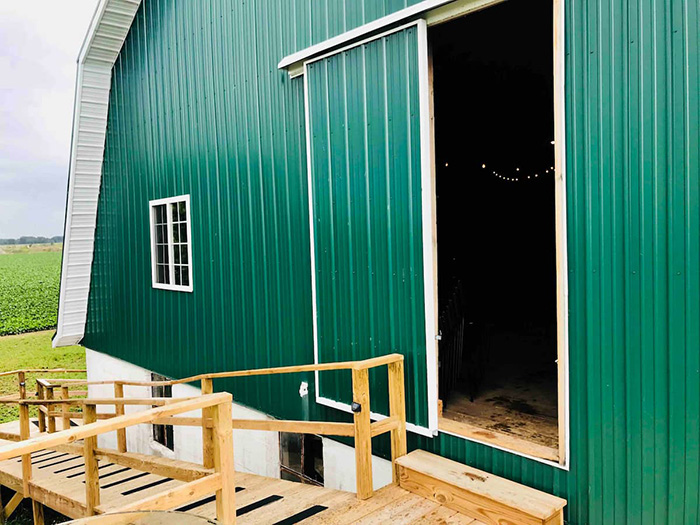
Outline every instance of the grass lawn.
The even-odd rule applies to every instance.
[[[53,349],[51,345],[52,330],[25,334],[0,337],[0,371],[40,368],[62,368],[85,369],[85,352],[83,347],[75,346]],[[0,396],[12,394],[16,394],[18,390],[16,375],[0,378]],[[0,423],[4,423],[18,418],[17,406],[8,405],[0,405]],[[27,378],[27,383],[26,387],[28,392],[35,392],[35,384],[36,374],[29,374]],[[66,374],[55,377],[76,378],[84,378],[85,374]],[[46,377],[46,374],[37,374],[41,377]]]
[[[0,337],[0,371],[36,368],[66,368],[85,369],[85,352],[83,347],[75,346],[55,349],[51,348],[51,338],[54,331],[44,331]],[[23,501],[7,523],[9,525],[29,525],[33,523],[30,499]],[[14,394],[18,392],[16,376],[0,377],[0,395]],[[11,421],[18,418],[18,412],[16,406],[8,405],[0,405],[0,423]],[[45,507],[45,522],[49,524],[65,522],[66,518]],[[27,378],[27,392],[34,392],[36,374],[29,374]],[[4,489],[2,495],[3,501],[7,502],[12,495],[11,491]],[[77,373],[58,376],[63,377],[80,378],[86,375]],[[46,374],[38,374],[41,377],[47,378]]]

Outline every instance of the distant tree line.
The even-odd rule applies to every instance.
[[[63,236],[56,236],[49,238],[45,237],[23,236],[16,239],[0,239],[0,245],[15,245],[38,244],[44,244],[63,243]]]

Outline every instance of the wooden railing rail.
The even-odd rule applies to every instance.
[[[237,429],[305,433],[354,438],[358,499],[370,498],[373,492],[372,465],[372,438],[385,433],[391,433],[391,453],[394,466],[393,481],[398,484],[398,472],[395,460],[407,453],[404,372],[403,355],[390,354],[365,360],[280,367],[201,374],[185,378],[165,381],[139,381],[121,380],[93,381],[70,379],[39,379],[37,399],[0,399],[0,403],[17,403],[22,407],[39,406],[39,429],[51,433],[56,432],[56,420],[60,419],[62,429],[69,429],[71,419],[114,421],[123,416],[127,405],[141,405],[160,406],[181,401],[187,398],[125,398],[125,387],[171,386],[199,382],[202,396],[214,393],[213,381],[217,379],[336,370],[350,370],[352,375],[352,401],[353,423],[310,421],[270,420],[250,420],[232,419],[232,428]],[[214,407],[204,407],[201,417],[160,417],[150,423],[169,425],[201,426],[203,441],[203,467],[210,469],[214,467]],[[389,413],[387,418],[372,423],[370,414],[369,369],[387,365],[389,394]],[[113,385],[114,398],[71,398],[71,395],[84,394],[85,390],[74,390],[95,385]],[[126,427],[113,428],[117,436],[117,452],[127,453]],[[113,413],[87,414],[86,407],[110,404],[116,408]]]
[[[168,462],[161,471],[144,464],[140,455],[100,450],[97,446],[97,436],[102,434],[200,409],[207,409],[212,415],[214,465],[212,471],[206,471],[167,493],[139,501],[118,511],[165,510],[195,501],[208,494],[216,493],[217,520],[223,524],[235,524],[235,498],[232,426],[231,420],[232,396],[226,392],[200,396],[189,399],[170,400],[155,408],[102,421],[97,421],[96,404],[88,402],[84,403],[84,425],[53,433],[30,437],[28,408],[36,400],[27,400],[20,403],[20,441],[0,448],[0,461],[18,457],[22,458],[22,480],[24,497],[32,497],[32,473],[31,454],[40,450],[65,448],[84,457],[86,494],[85,515],[93,515],[101,512],[100,502],[99,474],[96,461],[100,457],[118,458],[122,464],[128,463],[131,455],[132,468],[146,469],[150,472],[162,472],[166,470],[170,476],[176,468]],[[37,509],[37,504],[35,500],[35,516],[42,514]],[[84,441],[82,447],[75,443],[80,440]],[[183,478],[174,474],[175,479]]]
[[[109,385],[118,383],[124,386],[172,386],[182,384],[195,383],[210,379],[217,379],[296,373],[318,371],[347,370],[360,370],[374,368],[404,360],[402,354],[389,354],[388,355],[356,361],[313,364],[233,371],[200,374],[180,379],[161,381],[106,380],[98,381],[89,381],[77,379],[54,379],[48,380],[54,387],[61,386],[76,386]]]

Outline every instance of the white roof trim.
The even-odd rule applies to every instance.
[[[284,57],[278,64],[278,69],[287,69],[292,78],[303,75],[303,63],[343,46],[368,37],[378,32],[387,30],[392,26],[403,24],[417,18],[424,18],[429,26],[436,25],[495,4],[504,0],[424,0],[415,5],[405,8],[353,29],[329,39]]]
[[[80,51],[78,59],[65,224],[57,328],[53,341],[53,347],[77,344],[82,340],[85,330],[94,246],[95,228],[105,142],[112,68],[120,52],[142,0],[100,0]]]

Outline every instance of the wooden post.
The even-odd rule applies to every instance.
[[[203,455],[203,466],[206,468],[214,468],[214,430],[207,427],[206,422],[207,420],[212,418],[215,411],[215,407],[202,409],[202,433]],[[201,394],[205,395],[213,393],[213,380],[210,378],[203,378],[201,381]],[[229,419],[231,419],[232,414],[229,414]]]
[[[213,450],[214,470],[221,475],[221,489],[216,492],[216,517],[219,524],[226,525],[235,525],[236,517],[235,491],[233,448],[232,409],[231,400],[212,407],[210,411],[213,419]]]
[[[123,453],[128,451],[127,450],[126,428],[116,430],[117,436],[117,447],[118,451]],[[119,382],[114,382],[114,398],[124,398],[124,385]],[[115,409],[115,413],[117,417],[125,414],[125,407],[122,403],[122,405],[116,405]]]
[[[84,438],[85,481],[87,516],[95,515],[95,509],[100,503],[99,473],[98,468],[98,462],[95,453],[97,446],[97,436],[93,436]],[[84,424],[88,425],[97,421],[97,416],[96,405],[85,405],[83,410]]]
[[[369,380],[369,374],[368,369],[353,370],[352,370],[353,405],[355,432],[355,441],[356,477],[357,497],[362,500],[370,498],[373,494],[371,426],[370,415]]]
[[[25,404],[19,404],[20,439],[23,441],[29,439],[30,435],[29,406]],[[23,495],[29,498],[29,482],[32,476],[32,467],[31,454],[26,454],[22,456]]]
[[[403,360],[388,364],[389,407],[390,413],[390,417],[395,417],[399,420],[397,428],[391,431],[391,449],[393,472],[393,483],[399,483],[399,467],[396,461],[398,458],[407,454],[406,412],[405,403],[404,366]]]
[[[56,417],[49,415],[47,418],[48,422],[47,429],[49,433],[56,433]],[[44,388],[47,400],[54,400],[54,387],[50,386]],[[47,405],[48,409],[49,409],[49,413],[53,412],[53,405]]]
[[[18,377],[18,387],[19,395],[20,399],[26,399],[26,377],[25,372],[21,371],[17,373]]]
[[[44,512],[43,505],[39,502],[35,500],[32,500],[32,504],[33,514],[34,525],[44,525]]]
[[[42,410],[42,406],[40,405],[37,407],[38,411],[38,416],[39,432],[46,432],[47,427],[46,424],[46,416]],[[43,385],[38,381],[36,382],[37,398],[40,399],[46,399],[45,392]]]
[[[70,413],[70,405],[67,403],[62,405],[62,411],[63,415],[62,422],[62,430],[70,429],[71,424]],[[69,400],[70,396],[69,387],[67,386],[61,386],[61,398],[65,400]]]

